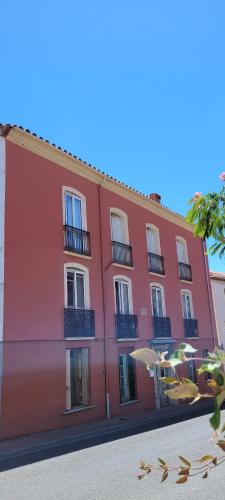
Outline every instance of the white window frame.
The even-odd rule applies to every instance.
[[[122,281],[127,283],[128,285],[128,292],[129,310],[129,314],[133,314],[133,303],[132,288],[132,284],[131,279],[126,276],[122,275],[115,275],[117,276],[113,276],[114,298],[115,308],[116,315],[117,313],[116,295],[116,291],[115,282],[118,281]]]
[[[112,215],[114,214],[121,218],[123,220],[124,228],[124,241],[120,243],[123,243],[127,245],[129,245],[129,238],[128,221],[128,217],[126,213],[120,209],[118,208],[111,207],[110,210],[110,223],[111,239],[113,242],[112,227]]]
[[[80,199],[81,201],[81,212],[82,226],[82,230],[87,231],[87,223],[86,204],[86,197],[79,191],[71,187],[63,186],[62,189],[62,196],[63,216],[63,225],[65,225],[65,194],[69,194]]]
[[[83,274],[84,276],[84,295],[85,309],[90,309],[90,294],[89,275],[89,271],[87,267],[79,263],[79,264],[72,262],[73,263],[68,263],[64,264],[64,307],[66,308],[68,307],[67,286],[67,272],[71,270],[79,272]]]
[[[77,408],[89,406],[90,402],[89,400],[90,398],[90,367],[89,354],[89,350],[90,349],[81,347],[80,350],[85,349],[85,354],[87,357],[87,384],[88,394],[84,395],[83,394],[84,399],[84,401],[86,396],[86,401],[82,406],[78,405],[72,408],[71,403],[71,371],[70,352],[76,349],[72,348],[66,349],[66,411],[70,411]]]
[[[193,303],[192,294],[190,290],[186,289],[182,289],[181,292],[181,300],[183,316],[183,319],[185,319],[184,316],[183,299],[183,294],[187,294],[189,297],[190,301],[191,317],[190,319],[194,319],[194,314]]]
[[[184,248],[185,260],[186,261],[181,263],[188,264],[189,264],[189,259],[188,255],[187,244],[186,240],[182,237],[180,236],[176,236],[176,245],[177,261],[180,262],[182,261],[179,261],[178,253],[177,248],[177,242],[183,243],[182,244]]]
[[[154,315],[153,310],[153,306],[152,289],[155,287],[159,288],[161,291],[162,303],[163,317],[166,317],[166,312],[165,295],[164,288],[161,284],[157,283],[153,282],[155,283],[151,283],[150,286],[151,304],[152,316]]]
[[[148,253],[151,252],[151,251],[148,246],[148,229],[150,229],[154,231],[156,239],[157,253],[155,254],[161,256],[161,252],[160,235],[159,228],[152,224],[146,224],[146,233],[147,247]],[[152,253],[154,253],[153,251]]]

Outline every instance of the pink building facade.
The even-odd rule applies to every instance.
[[[159,381],[161,374],[155,372],[151,378],[143,365],[135,363],[129,355],[134,349],[151,346],[159,350],[173,351],[180,342],[186,341],[197,347],[201,354],[213,349],[215,342],[215,329],[207,263],[201,240],[193,236],[192,228],[186,224],[183,218],[161,205],[159,197],[153,194],[152,199],[135,191],[44,140],[19,127],[1,125],[0,140],[0,220],[0,388],[0,438],[5,438],[78,424],[87,421],[125,415],[168,404]],[[188,375],[196,380],[196,367],[191,362]]]

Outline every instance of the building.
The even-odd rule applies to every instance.
[[[183,218],[162,205],[158,194],[146,196],[117,181],[58,147],[18,126],[2,125],[0,141],[0,277],[1,403],[0,436],[4,438],[68,426],[90,420],[120,416],[168,404],[159,381],[162,372],[157,371],[151,379],[144,366],[134,362],[129,353],[135,349],[151,345],[157,349],[171,351],[182,341],[187,339],[203,353],[214,348],[214,326],[207,263],[201,239],[193,237],[192,229]],[[195,380],[196,372],[193,362],[189,367],[189,375]]]
[[[212,292],[214,308],[216,324],[217,335],[218,341],[218,345],[225,349],[225,273],[213,272],[211,270],[210,275]]]

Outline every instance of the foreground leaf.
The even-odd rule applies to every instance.
[[[171,399],[175,399],[173,400],[180,399],[195,399],[201,397],[199,393],[198,387],[193,383],[191,382],[185,382],[177,386],[172,389],[165,391],[165,394]]]
[[[191,463],[185,458],[181,456],[179,456],[180,460],[187,466],[190,468],[191,467]]]
[[[190,344],[186,343],[181,343],[178,348],[180,350],[184,351],[186,353],[193,353],[197,352],[197,349],[193,348]]]
[[[215,458],[214,456],[210,455],[206,455],[202,457],[200,458],[202,459],[197,460],[201,463],[205,462],[208,463],[212,462]]]
[[[189,477],[185,475],[183,476],[176,481],[177,484],[181,484],[186,482],[188,478]]]
[[[219,440],[216,444],[224,451],[225,451],[225,441],[221,440]]]
[[[146,364],[148,369],[153,367],[152,366],[159,360],[158,354],[153,350],[148,348],[144,348],[133,351],[130,355],[131,357]]]

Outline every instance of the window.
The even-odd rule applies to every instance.
[[[83,220],[82,213],[83,209],[82,204],[82,199],[73,193],[66,192],[64,193],[65,215],[65,219],[64,224],[79,229],[83,229]]]
[[[70,410],[77,407],[89,405],[89,386],[88,363],[88,348],[80,348],[78,349],[70,349],[66,350],[66,409]]]
[[[130,281],[127,280],[122,278],[118,278],[114,280],[115,284],[115,296],[116,310],[117,314],[130,314],[132,309],[131,296],[131,286]]]
[[[127,216],[122,210],[116,209],[112,209],[110,210],[111,214],[111,233],[112,241],[121,242],[119,243],[128,244],[129,242],[128,227],[128,223]]]
[[[176,239],[176,243],[177,253],[178,262],[186,264],[188,264],[188,258],[186,241],[182,238],[181,237],[177,237]]]
[[[90,305],[89,286],[89,276],[88,269],[79,263],[79,267],[72,264],[65,264],[65,308],[83,309],[89,309]]]
[[[163,317],[165,316],[165,312],[164,297],[163,288],[159,286],[153,285],[152,287],[151,285],[152,304],[152,308],[153,316],[159,317]]]
[[[151,253],[158,255],[161,255],[160,245],[159,236],[159,230],[154,226],[150,225],[148,226],[147,227],[147,244],[148,252]]]
[[[120,397],[120,402],[123,403],[129,401],[136,400],[135,373],[135,363],[134,359],[129,356],[129,354],[119,354],[119,375]]]
[[[192,382],[196,383],[197,381],[197,374],[196,370],[195,361],[191,359],[188,363],[188,377]],[[186,355],[188,358],[192,358],[193,356],[194,355],[190,353],[186,353]]]
[[[193,319],[194,315],[193,312],[192,297],[190,292],[188,291],[182,291],[182,300],[183,318],[186,319]]]

